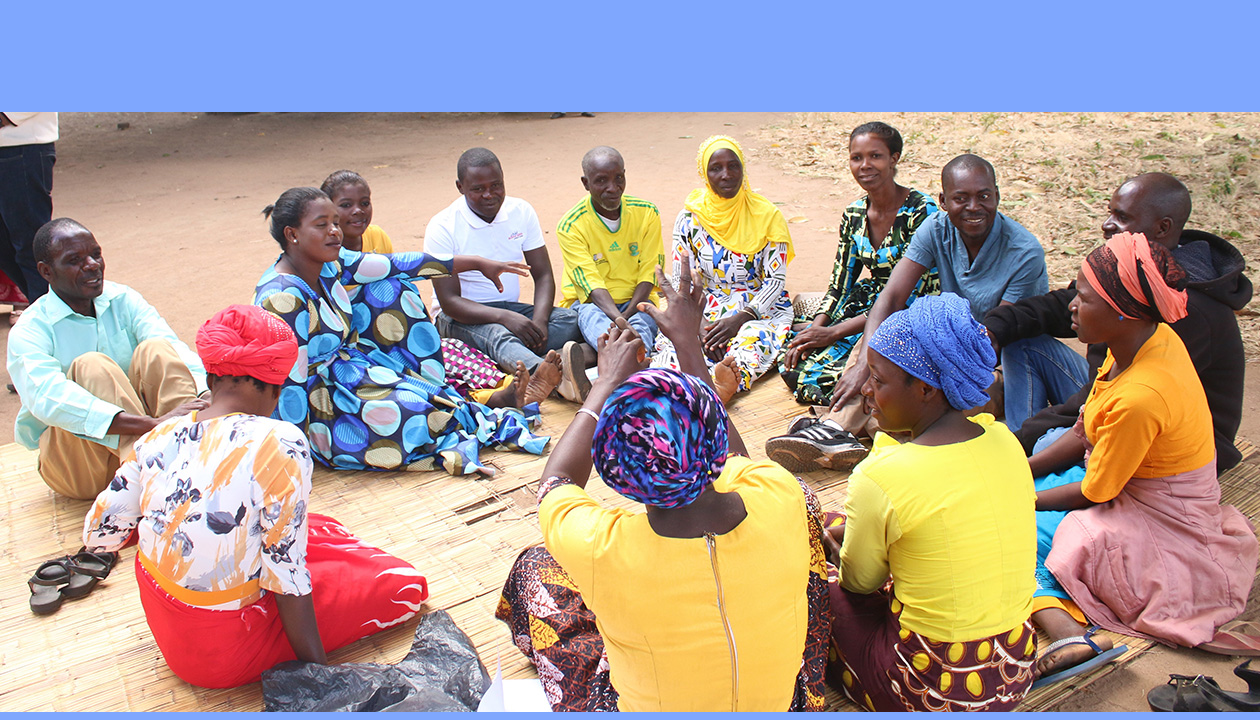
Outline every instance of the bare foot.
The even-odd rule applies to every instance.
[[[523,406],[522,398],[527,394],[527,388],[530,381],[530,375],[523,363],[518,361],[512,382],[507,386],[494,393],[487,401],[486,406],[494,408],[515,407],[519,408]]]
[[[550,350],[543,361],[536,368],[532,377],[529,381],[524,393],[521,406],[536,402],[540,402],[547,398],[560,382],[562,376],[559,355],[555,350]]]
[[[734,358],[727,357],[713,367],[714,383],[719,397],[724,405],[728,405],[739,388],[739,375],[734,363]]]
[[[1044,655],[1037,660],[1033,670],[1034,678],[1039,678],[1087,661],[1099,653],[1086,644],[1068,644]],[[1034,622],[1041,626],[1053,640],[1084,635],[1085,629],[1062,608],[1045,608],[1033,614]],[[1112,648],[1113,644],[1109,638],[1095,634],[1090,638],[1103,653]]]

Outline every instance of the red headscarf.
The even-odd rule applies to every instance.
[[[250,376],[270,385],[282,385],[295,364],[298,353],[298,345],[290,327],[273,314],[257,306],[236,304],[221,310],[201,326],[196,337],[198,353],[208,373],[221,376]]]

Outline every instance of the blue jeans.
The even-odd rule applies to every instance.
[[[577,312],[580,331],[586,342],[593,347],[597,347],[598,338],[609,330],[614,322],[594,303],[579,303],[570,308]],[[629,324],[642,339],[650,355],[657,332],[657,325],[649,314],[642,312],[638,312],[628,319]],[[630,305],[629,301],[615,305],[618,309],[623,311]]]
[[[52,218],[53,205],[51,196],[55,158],[55,143],[0,147],[0,268],[32,302],[47,292],[47,283],[38,272],[33,254],[33,241],[36,231]]]
[[[1016,341],[1002,349],[1001,361],[1004,381],[1005,403],[1005,422],[1010,429],[1017,430],[1030,417],[1046,407],[1061,403],[1079,390],[1088,380],[1088,363],[1086,359],[1049,334]]]
[[[465,324],[454,321],[439,310],[434,319],[434,324],[442,336],[458,339],[484,352],[505,372],[512,372],[519,360],[532,373],[542,361],[542,357],[524,344],[520,339],[504,326],[496,323],[480,324]],[[542,352],[561,349],[567,342],[581,339],[578,327],[578,315],[573,309],[554,307],[549,319],[547,344]],[[488,307],[507,310],[527,317],[532,317],[533,305],[517,302],[502,301],[481,303]]]

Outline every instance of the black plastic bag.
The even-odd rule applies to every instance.
[[[410,652],[405,659],[395,665],[363,664],[324,665],[294,661],[280,664],[262,673],[264,709],[268,711],[475,711],[491,678],[478,658],[474,645],[444,610],[425,614],[419,622]]]

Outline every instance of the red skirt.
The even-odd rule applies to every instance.
[[[208,688],[229,688],[259,681],[262,672],[283,661],[296,659],[287,639],[273,595],[269,593],[251,605],[235,610],[213,610],[188,605],[167,594],[141,565],[137,553],[136,570],[142,605],[152,634],[166,662],[176,675],[191,684]],[[328,652],[413,617],[428,597],[427,581],[413,566],[359,540],[333,519],[310,513],[306,563],[312,578],[314,609],[323,647]]]

